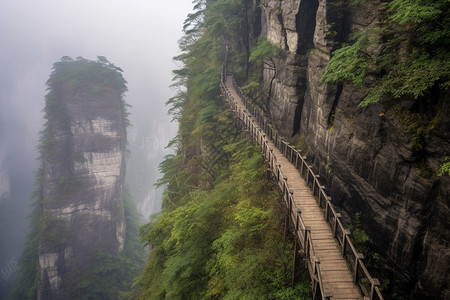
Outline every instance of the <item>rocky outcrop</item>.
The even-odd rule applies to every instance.
[[[424,111],[420,104],[405,100],[396,105],[375,104],[363,109],[357,106],[365,96],[365,91],[356,89],[350,84],[328,85],[321,82],[322,73],[334,50],[350,33],[377,26],[380,2],[372,0],[359,5],[345,6],[344,1],[306,0],[291,0],[287,1],[266,1],[263,6],[263,32],[272,43],[276,43],[284,50],[282,55],[276,59],[276,71],[264,71],[264,86],[266,91],[270,91],[269,107],[275,126],[287,137],[299,135],[304,152],[311,160],[328,186],[335,204],[339,206],[346,222],[350,222],[355,213],[361,213],[363,217],[363,226],[374,245],[387,259],[386,267],[390,269],[414,299],[445,299],[450,297],[449,282],[450,249],[448,245],[450,234],[449,224],[450,208],[450,179],[446,176],[439,178],[435,176],[443,157],[448,154],[450,147],[450,123],[447,117],[450,112],[448,93],[436,91],[427,100],[434,108],[428,121],[427,133],[418,144],[410,127],[415,121],[405,115],[405,111]],[[373,58],[378,56],[384,45],[375,44],[366,49]],[[369,76],[365,85],[371,84]]]
[[[116,255],[123,250],[126,237],[123,198],[125,167],[124,157],[126,141],[126,130],[124,105],[122,101],[120,75],[109,65],[104,62],[94,62],[82,59],[74,61],[67,60],[56,64],[55,69],[48,83],[50,91],[47,97],[45,110],[47,121],[41,145],[42,163],[41,193],[39,204],[42,208],[40,219],[39,255],[38,299],[72,299],[77,298],[69,292],[73,285],[79,284],[94,255],[100,252]]]
[[[318,9],[318,0],[304,1],[279,1],[268,1],[262,6],[262,27],[263,33],[271,43],[278,45],[283,51],[282,56],[273,59],[274,64],[273,69],[264,69],[264,85],[268,100],[268,107],[274,122],[284,136],[292,136],[297,132],[306,89],[306,80],[307,56],[308,52],[313,48],[313,37],[316,20],[316,13]]]

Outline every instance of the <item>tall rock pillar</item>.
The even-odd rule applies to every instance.
[[[125,167],[126,127],[126,114],[122,94],[126,89],[124,80],[116,67],[100,56],[99,61],[95,62],[80,58],[74,60],[67,58],[56,64],[47,84],[49,92],[46,98],[45,116],[47,120],[41,142],[41,157],[42,165],[40,182],[41,186],[38,204],[41,212],[40,220],[38,253],[39,261],[37,293],[38,299],[76,299],[73,287],[79,283],[95,261],[96,254],[116,255],[123,250],[126,237],[123,198]]]

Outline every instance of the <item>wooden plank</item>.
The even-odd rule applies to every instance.
[[[299,202],[299,205],[302,206],[309,207],[313,207],[320,208],[315,198],[309,197],[304,197],[297,195],[294,194],[294,198],[293,196],[295,202]]]
[[[355,291],[354,290],[354,285],[356,285],[352,282],[343,282],[335,283],[327,282],[327,283],[323,285],[328,289],[333,291],[333,299],[339,295],[341,297],[345,296],[348,297],[358,297],[359,293]]]
[[[316,227],[312,228],[311,232],[311,236],[313,237],[317,235],[326,235],[332,238],[332,234],[330,229],[324,226],[325,227]]]
[[[301,217],[305,225],[311,227],[311,238],[315,255],[320,259],[320,268],[323,280],[325,290],[330,291],[333,295],[332,300],[345,299],[349,300],[354,299],[360,299],[361,295],[358,288],[353,282],[353,278],[344,259],[342,257],[341,251],[337,241],[333,237],[331,229],[329,225],[325,220],[322,207],[321,209],[310,188],[300,174],[297,168],[290,163],[288,159],[284,157],[280,150],[276,148],[272,141],[267,141],[267,145],[276,159],[276,163],[281,165],[280,169],[284,177],[286,177],[289,190],[293,192],[294,210],[298,209],[302,210]],[[233,86],[232,81],[232,76],[227,75],[225,85],[241,110],[246,109]],[[256,124],[255,128],[262,128]]]
[[[305,185],[302,187],[296,184],[295,186],[290,187],[290,188],[294,193],[294,195],[298,193],[302,193],[307,194],[312,196],[311,190]],[[290,183],[288,178],[288,185],[288,187]],[[301,180],[303,180],[302,178]]]
[[[315,245],[330,244],[335,245],[339,244],[333,239],[328,239],[324,240],[318,240],[313,244]]]
[[[300,200],[304,201],[309,200],[314,201],[314,203],[317,203],[317,201],[310,193],[306,193],[306,191],[291,189],[292,193],[293,191],[293,196],[295,200]]]
[[[348,273],[335,270],[327,270],[325,276],[323,273],[323,278],[324,282],[342,282],[351,281],[353,284],[353,276],[352,276],[349,274]]]
[[[306,225],[311,226],[309,227],[316,226],[322,226],[322,228],[327,228],[328,226],[327,222],[315,220],[314,219],[302,218],[302,219]]]
[[[327,271],[339,271],[342,273],[349,271],[347,266],[335,263],[330,263],[326,264],[324,263],[322,264],[321,262],[321,270],[323,273],[324,274],[323,277],[326,278],[326,275],[325,275]],[[334,261],[337,262],[338,260]]]
[[[310,218],[317,218],[320,216],[322,216],[322,210],[321,210],[318,208],[308,208],[303,210],[302,210],[301,214],[303,219]],[[319,221],[325,221],[324,217],[323,219],[324,219]]]
[[[314,244],[316,242],[314,241],[323,240],[330,240],[330,238],[332,238],[329,233],[326,233],[322,234],[311,234],[311,238],[313,241]]]

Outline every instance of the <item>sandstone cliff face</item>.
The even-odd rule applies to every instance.
[[[420,151],[415,145],[410,133],[406,130],[400,111],[404,109],[421,111],[417,104],[406,101],[400,102],[400,107],[375,104],[363,109],[357,105],[365,96],[364,91],[357,90],[350,84],[334,86],[324,84],[320,80],[333,50],[352,32],[377,26],[380,2],[374,0],[366,1],[362,5],[346,6],[343,1],[307,0],[273,1],[262,6],[263,30],[269,40],[284,49],[284,54],[277,58],[276,71],[264,71],[264,89],[270,92],[269,107],[274,123],[285,137],[290,137],[296,134],[303,140],[303,147],[329,188],[334,203],[340,207],[347,223],[356,212],[362,212],[364,226],[376,248],[387,257],[387,263],[400,280],[410,288],[412,297],[441,299],[450,298],[449,281],[450,249],[448,245],[450,234],[449,218],[450,214],[450,179],[446,176],[439,178],[434,176],[444,155],[448,155],[450,147],[449,95],[439,91],[430,96],[433,105],[439,105],[434,116],[436,123],[422,141]],[[378,55],[384,45],[375,44],[368,49],[373,57]]]
[[[44,134],[41,199],[42,210],[39,246],[39,268],[38,299],[67,299],[72,298],[68,291],[74,283],[79,283],[85,270],[90,268],[89,262],[99,250],[113,255],[122,251],[126,240],[123,200],[123,189],[125,169],[124,155],[126,140],[126,133],[121,95],[112,81],[106,80],[108,75],[106,66],[102,67],[106,73],[105,78],[99,76],[85,80],[79,78],[87,74],[80,74],[71,69],[71,65],[80,61],[66,63],[62,71],[72,75],[50,85],[51,91],[47,97],[46,107],[47,127]]]

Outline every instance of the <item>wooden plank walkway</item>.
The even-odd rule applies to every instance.
[[[276,161],[277,166],[283,175],[289,189],[292,194],[295,207],[291,209],[296,212],[301,211],[299,215],[304,224],[310,227],[310,237],[311,239],[316,261],[320,262],[320,274],[322,295],[321,298],[325,299],[327,294],[331,299],[363,299],[360,290],[354,282],[353,276],[342,254],[342,251],[337,241],[333,236],[332,230],[325,219],[323,211],[319,206],[311,190],[296,168],[268,138],[262,136],[256,139],[260,145],[267,145]],[[249,116],[242,100],[239,96],[233,85],[232,76],[229,75],[225,77],[225,87],[230,96],[235,100],[235,111],[243,112],[241,119],[245,116]],[[252,124],[252,130],[256,130],[260,129],[259,125],[254,122]],[[300,232],[298,236],[302,236]]]

